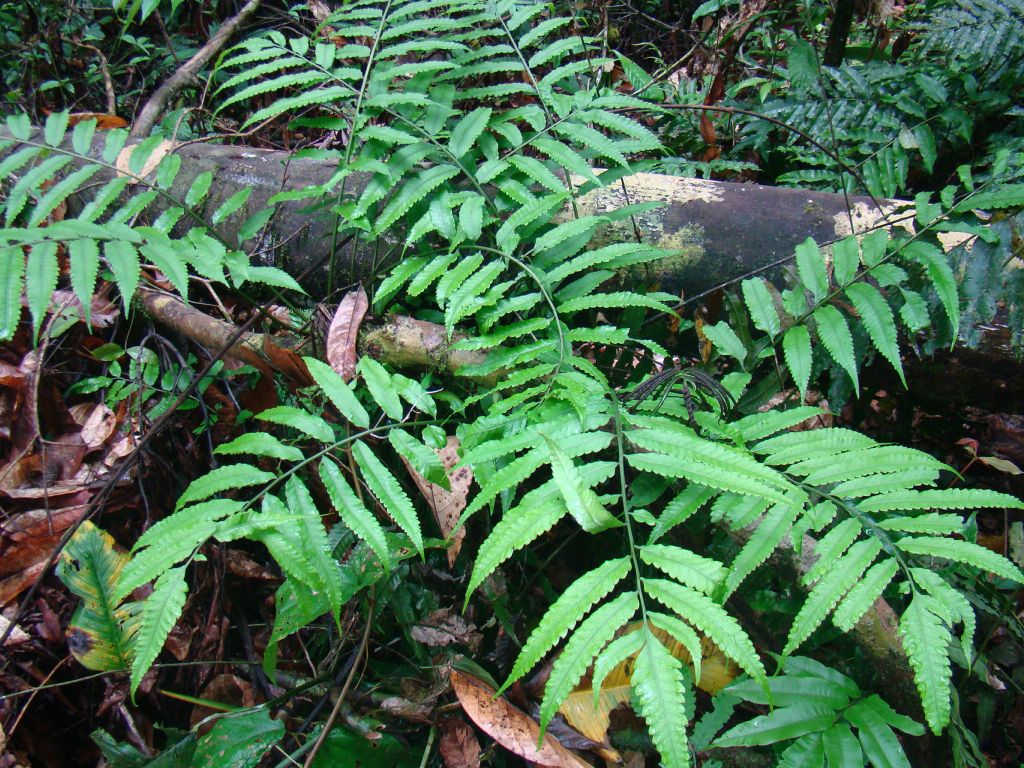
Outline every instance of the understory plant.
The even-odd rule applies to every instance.
[[[666,767],[693,765],[691,733],[704,640],[710,640],[750,678],[725,694],[770,707],[800,748],[842,765],[907,763],[878,722],[915,734],[921,730],[851,680],[806,657],[826,624],[856,637],[861,619],[875,620],[880,599],[893,610],[927,727],[938,735],[952,722],[951,653],[974,657],[975,610],[954,570],[1004,586],[1024,582],[1016,565],[973,541],[966,517],[983,508],[1024,508],[1020,500],[994,491],[948,486],[952,470],[933,456],[840,427],[803,428],[823,411],[803,403],[809,388],[827,379],[839,397],[856,398],[865,362],[879,356],[899,372],[908,343],[950,344],[958,335],[961,301],[951,262],[935,233],[955,229],[973,237],[985,232],[971,211],[1024,204],[1021,187],[953,189],[937,201],[917,199],[913,233],[896,228],[798,248],[788,288],[755,277],[742,282],[729,319],[701,330],[723,375],[684,368],[653,313],[688,327],[673,296],[648,289],[645,267],[673,257],[641,240],[597,241],[609,223],[631,221],[645,206],[595,212],[585,196],[643,168],[664,146],[648,122],[663,106],[615,87],[606,75],[612,62],[573,21],[542,4],[477,0],[358,0],[330,14],[311,35],[259,33],[223,55],[216,72],[221,110],[246,106],[246,127],[273,119],[300,129],[343,133],[343,148],[314,150],[338,165],[328,183],[279,196],[306,199],[337,221],[337,237],[376,244],[373,307],[439,323],[453,350],[477,354],[454,370],[413,373],[364,355],[351,382],[313,355],[302,358],[312,384],[256,416],[248,432],[214,449],[224,463],[189,484],[168,516],[148,529],[124,555],[91,523],[84,526],[62,556],[61,575],[83,602],[73,622],[76,658],[91,669],[127,669],[134,694],[186,605],[190,570],[209,541],[251,540],[264,546],[284,574],[263,667],[273,676],[280,642],[327,614],[339,628],[343,607],[365,588],[381,586],[408,560],[439,557],[444,546],[410,496],[399,456],[425,478],[447,482],[435,450],[453,433],[477,485],[458,522],[483,538],[460,562],[466,601],[556,525],[584,531],[604,557],[535,617],[502,690],[520,680],[557,649],[538,714],[542,732],[588,671],[595,691],[617,666],[632,658],[632,701]],[[37,136],[24,118],[11,119],[0,172],[6,190],[0,239],[1,338],[10,338],[20,319],[22,294],[38,333],[67,253],[71,287],[86,308],[99,276],[116,284],[127,311],[141,279],[157,278],[187,301],[197,280],[301,293],[283,271],[251,263],[240,243],[258,234],[274,210],[253,214],[237,243],[224,240],[216,226],[243,207],[247,189],[208,212],[203,206],[212,178],[193,178],[181,200],[173,191],[181,159],[154,138],[125,153],[120,132],[98,141],[88,121],[67,130],[67,115],[57,114]],[[796,551],[808,565],[794,577],[803,596],[778,648],[757,647],[734,599],[772,556]],[[739,724],[722,734],[717,746],[772,744]],[[51,215],[72,195],[85,204],[73,217]],[[702,528],[722,532],[716,548],[701,546]],[[336,513],[341,523],[327,530],[321,518]]]

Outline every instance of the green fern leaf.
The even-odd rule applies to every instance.
[[[643,648],[639,651],[631,680],[631,684],[638,711],[647,724],[652,740],[660,755],[662,763],[666,768],[688,768],[691,764],[686,735],[690,711],[692,707],[692,694],[682,672],[682,663],[665,648],[653,633],[646,626],[642,631],[644,638]]]
[[[859,282],[848,286],[845,292],[860,316],[868,335],[879,352],[891,363],[905,387],[906,383],[899,353],[895,321],[891,309],[877,289],[867,283]]]
[[[133,697],[144,676],[161,651],[166,640],[183,609],[188,589],[185,580],[185,565],[165,571],[156,581],[153,592],[144,602],[142,606],[140,626],[132,644],[133,658],[131,663],[130,690]]]
[[[729,569],[724,586],[724,598],[730,596],[751,573],[767,559],[789,533],[795,520],[802,510],[802,504],[780,503],[772,507],[758,525],[755,533],[735,557]]]
[[[48,117],[44,126],[44,141],[52,147],[58,147],[61,143],[66,132],[69,120],[69,113],[66,111],[52,112]]]
[[[545,689],[540,712],[540,727],[542,736],[561,703],[565,700],[590,666],[597,655],[613,638],[618,629],[628,622],[640,606],[636,592],[627,592],[594,611],[573,633],[553,665]]]
[[[952,673],[948,655],[948,647],[951,637],[948,627],[933,610],[934,599],[917,592],[900,618],[899,633],[910,662],[921,699],[926,721],[937,736],[950,721],[950,682]]]
[[[392,565],[391,554],[384,531],[375,517],[363,504],[334,463],[326,458],[319,463],[319,473],[333,505],[346,526],[369,546],[379,559],[387,571],[391,571]]]
[[[33,245],[29,253],[25,277],[25,284],[28,304],[33,320],[33,333],[38,335],[57,284],[59,269],[57,258],[57,243],[52,241],[43,241]]]
[[[156,578],[172,566],[192,556],[196,549],[216,533],[219,521],[232,515],[242,508],[242,502],[223,499],[217,499],[181,509],[150,527],[135,543],[131,558],[119,575],[115,596],[119,601],[138,587]]]
[[[855,276],[860,261],[858,240],[856,236],[850,236],[832,244],[833,277],[837,285],[842,288],[852,281]]]
[[[557,193],[564,191],[565,183],[540,161],[535,158],[521,155],[514,155],[507,160],[511,165],[527,176],[533,181],[552,192]]]
[[[599,705],[601,687],[604,681],[611,672],[623,662],[637,653],[643,645],[644,635],[640,630],[632,630],[610,642],[598,656],[594,664],[591,684],[594,696],[594,709]]]
[[[862,501],[857,506],[864,511],[870,513],[917,510],[993,508],[1003,508],[1024,509],[1024,503],[1012,496],[998,492],[984,489],[952,489],[907,490],[873,496]]]
[[[221,444],[214,449],[214,453],[220,455],[226,455],[247,454],[290,461],[301,461],[304,455],[301,450],[294,446],[286,445],[270,434],[258,432],[241,434],[239,437],[227,443]]]
[[[71,162],[71,158],[64,155],[55,155],[46,159],[25,173],[14,185],[7,194],[5,210],[5,224],[10,227],[15,219],[21,214],[28,202],[30,194],[37,190],[40,186],[56,177],[59,172]]]
[[[20,247],[14,246],[0,249],[0,342],[8,341],[14,336],[21,316],[21,298],[24,281],[25,263],[25,257]]]
[[[471,594],[499,565],[536,538],[551,528],[568,512],[560,497],[554,495],[555,487],[553,482],[549,482],[524,497],[522,502],[502,518],[480,546],[471,576],[465,600],[467,604]]]
[[[816,309],[813,314],[818,336],[834,360],[847,372],[854,384],[854,391],[859,393],[859,384],[857,364],[853,344],[853,339],[846,321],[841,312],[832,305],[825,305]]]
[[[863,529],[861,524],[854,518],[847,518],[835,526],[817,542],[814,549],[817,559],[813,566],[807,571],[802,580],[805,585],[812,584],[833,567],[836,560],[841,557],[860,535]]]
[[[862,750],[857,738],[846,723],[840,722],[825,730],[822,736],[823,749],[827,763],[832,768],[845,768],[849,766],[859,767],[865,765]]]
[[[570,514],[584,530],[590,533],[596,533],[622,524],[602,505],[594,491],[582,482],[582,478],[571,460],[549,436],[543,435],[549,451],[553,477]]]
[[[104,243],[104,257],[113,275],[124,304],[126,313],[137,286],[140,273],[140,265],[138,252],[132,243],[121,240],[109,240]]]
[[[96,241],[88,239],[79,239],[68,242],[68,246],[70,265],[70,274],[72,287],[81,304],[86,324],[90,323],[92,299],[99,268],[99,249]]]
[[[537,239],[532,250],[536,253],[542,253],[566,241],[589,233],[599,225],[608,221],[606,216],[584,216],[560,224]]]
[[[957,339],[960,319],[959,295],[956,278],[950,265],[948,257],[937,246],[916,239],[904,248],[904,253],[925,265],[928,277],[934,287],[949,320],[952,338]]]
[[[963,563],[994,574],[1002,578],[1024,584],[1024,573],[1006,558],[980,545],[967,541],[933,537],[906,537],[896,541],[896,546],[903,551],[914,554],[937,557]]]
[[[900,470],[892,473],[870,475],[845,481],[834,486],[831,492],[834,496],[841,498],[859,498],[909,489],[916,485],[932,485],[939,476],[939,471],[936,467],[927,466]]]
[[[744,280],[742,284],[742,291],[745,303],[755,326],[773,338],[781,332],[781,321],[765,282],[762,278]]]
[[[651,472],[667,477],[683,478],[702,485],[746,495],[751,495],[777,502],[783,502],[786,498],[780,491],[759,480],[751,478],[698,461],[684,459],[678,456],[668,456],[656,453],[632,454],[626,457],[631,465],[637,470]]]
[[[946,469],[945,465],[924,452],[893,445],[876,445],[871,448],[843,453],[841,461],[826,461],[824,456],[819,460],[809,459],[789,467],[789,471],[794,474],[806,475],[804,482],[815,485],[841,482],[857,477],[878,473],[887,473],[920,467],[931,467],[937,469]]]
[[[812,238],[808,238],[796,247],[795,251],[798,274],[803,287],[810,291],[816,303],[820,302],[828,292],[828,280],[823,256],[818,246]]]
[[[237,528],[229,533],[227,525],[219,527],[216,536],[221,541],[244,536],[259,541],[265,546],[288,580],[295,582],[324,596],[324,613],[330,612],[330,598],[324,584],[330,573],[321,574],[318,568],[323,559],[311,550],[317,545],[305,535],[305,523],[300,519],[304,512],[299,509],[290,510],[280,498],[270,493],[263,495],[261,510],[244,513],[237,518],[247,518],[252,527],[244,535]],[[287,524],[276,524],[272,521],[283,519],[289,520]]]
[[[481,107],[472,111],[460,120],[453,129],[447,146],[453,158],[460,158],[470,150],[485,130],[492,114],[492,110],[487,107]]]
[[[179,510],[187,504],[196,501],[200,501],[223,491],[255,485],[268,483],[276,479],[275,475],[247,464],[234,464],[217,468],[194,480],[178,500],[175,509]]]
[[[648,611],[647,617],[651,624],[667,633],[684,647],[690,655],[690,661],[692,665],[695,684],[699,684],[704,650],[700,637],[691,627],[677,617],[654,611]]]
[[[278,406],[259,412],[256,418],[265,421],[294,429],[306,437],[311,437],[322,443],[331,444],[335,441],[334,431],[330,425],[320,417],[302,409],[289,406]]]
[[[325,88],[304,92],[296,96],[279,99],[268,106],[258,110],[250,115],[243,125],[243,129],[264,121],[301,108],[313,105],[326,105],[337,101],[344,100],[352,94],[351,86],[331,86]]]
[[[389,229],[418,203],[425,199],[435,189],[460,173],[459,169],[451,165],[441,164],[426,169],[407,182],[388,204],[374,222],[374,232],[379,235]]]
[[[563,302],[556,308],[561,315],[594,308],[620,308],[643,307],[667,314],[674,315],[675,313],[671,307],[659,300],[642,294],[627,292],[617,292],[604,294],[593,294],[572,299]]]
[[[713,343],[720,353],[728,355],[737,360],[743,369],[748,355],[747,349],[743,342],[729,324],[724,321],[720,321],[713,325],[706,325],[703,329],[704,336]]]
[[[435,296],[438,304],[442,306],[446,303],[448,299],[476,270],[480,268],[484,261],[483,254],[475,253],[461,260],[455,267],[447,271],[438,282],[435,291]]]
[[[397,480],[366,444],[361,441],[355,441],[352,451],[357,463],[362,471],[364,482],[392,519],[410,539],[418,552],[423,556],[423,542],[419,519],[410,499]]]
[[[379,362],[368,356],[364,356],[359,359],[357,366],[357,371],[362,377],[374,400],[382,409],[387,416],[396,421],[401,421],[404,415],[404,411],[397,391],[388,372]]]
[[[639,548],[638,552],[641,559],[681,583],[710,595],[714,593],[726,578],[728,572],[724,565],[714,560],[700,556],[688,550],[675,546],[649,544]]]
[[[83,601],[72,616],[68,631],[69,647],[76,660],[88,669],[98,671],[127,670],[131,659],[130,638],[124,625],[129,616],[126,608],[118,608],[119,601],[114,593],[119,576],[129,556],[118,550],[111,536],[86,519],[61,552],[56,573],[66,587]]]
[[[952,586],[939,575],[930,570],[919,568],[911,568],[910,572],[916,583],[938,601],[950,614],[954,621],[958,621],[963,624],[964,628],[961,638],[961,646],[965,657],[969,659],[973,657],[973,641],[976,630],[976,618],[974,608],[965,595]]]
[[[447,300],[445,310],[445,325],[449,340],[456,324],[468,316],[473,314],[482,307],[487,299],[481,298],[481,294],[488,292],[494,282],[502,273],[505,269],[505,264],[498,259],[485,265],[455,289]],[[494,296],[492,301],[497,300],[498,296]]]
[[[685,489],[666,505],[652,530],[648,540],[648,544],[654,544],[667,532],[693,515],[718,492],[696,483],[689,483]]]
[[[764,680],[766,676],[764,668],[750,639],[736,620],[719,605],[700,592],[666,580],[644,578],[643,583],[646,592],[713,640],[722,652],[737,662],[741,668],[757,680]]]
[[[731,423],[731,427],[737,430],[743,441],[750,442],[761,440],[779,432],[788,429],[812,418],[820,417],[823,412],[818,408],[811,406],[799,406],[785,410],[773,410],[763,413],[751,414]]]
[[[69,197],[79,191],[89,179],[101,169],[99,165],[91,164],[79,169],[58,182],[48,189],[33,209],[27,220],[27,226],[34,227],[41,225],[54,210]]]
[[[813,357],[809,333],[805,325],[794,325],[783,335],[783,348],[784,358],[796,385],[800,392],[802,402],[806,401],[806,393],[811,373]]]
[[[321,361],[308,356],[303,358],[310,374],[339,412],[355,426],[365,429],[369,427],[369,416],[365,409],[356,397],[349,385],[329,366]]]
[[[550,138],[535,138],[529,143],[535,148],[561,167],[574,174],[586,180],[599,185],[600,181],[587,161],[564,143]]]
[[[834,563],[832,569],[812,590],[794,620],[782,656],[789,656],[803,643],[824,620],[840,600],[857,582],[881,550],[881,543],[873,538],[868,540],[858,542],[851,547],[846,555]]]
[[[863,578],[841,601],[835,611],[832,620],[836,627],[845,632],[851,631],[853,627],[882,594],[897,572],[899,565],[895,558],[889,558],[872,566],[866,573]]]
[[[471,594],[496,567],[555,525],[567,512],[565,505],[554,482],[549,481],[536,489],[524,495],[519,504],[505,514],[480,547],[467,590],[466,603]],[[584,481],[592,486],[609,478],[618,466],[612,462],[591,462],[579,469]]]
[[[763,441],[752,447],[754,452],[768,454],[767,463],[775,465],[798,462],[827,453],[833,456],[852,450],[871,447],[876,443],[869,437],[853,430],[841,428],[826,428],[808,431],[791,432]]]
[[[957,515],[934,513],[925,514],[911,517],[895,517],[880,521],[875,525],[884,530],[908,533],[926,533],[940,536],[963,533],[964,523],[962,518]]]
[[[499,694],[533,668],[548,651],[552,648],[576,625],[589,609],[611,592],[630,570],[629,558],[619,558],[607,561],[597,568],[582,576],[563,592],[547,611],[524,645],[506,681],[499,690]]]
[[[345,599],[339,564],[333,556],[333,548],[330,543],[319,512],[308,490],[302,481],[294,473],[288,479],[285,485],[285,496],[288,511],[297,518],[298,532],[298,540],[301,546],[301,553],[313,568],[318,580],[318,585],[324,589],[332,614],[337,622]],[[298,565],[295,570],[300,570],[302,566]],[[283,568],[287,565],[282,563]]]

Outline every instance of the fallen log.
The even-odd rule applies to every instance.
[[[580,215],[601,214],[631,204],[657,202],[663,205],[597,231],[596,244],[627,241],[639,234],[646,242],[678,253],[652,265],[649,273],[660,290],[692,296],[716,285],[789,260],[796,245],[810,236],[822,245],[854,233],[908,221],[912,204],[898,200],[876,203],[869,198],[811,191],[638,173],[587,194],[576,202]],[[335,161],[292,156],[289,152],[205,143],[188,143],[173,149],[169,144],[156,150],[156,157],[172,150],[182,158],[181,167],[169,195],[182,200],[198,175],[209,171],[214,179],[200,212],[207,218],[239,189],[253,189],[244,205],[215,228],[227,242],[235,244],[243,223],[279,193],[326,185],[337,170]],[[259,241],[249,240],[243,246],[261,263],[278,265],[295,276],[303,273],[335,248],[335,213],[331,211],[332,195],[278,202],[275,215],[263,230]],[[401,242],[359,238],[335,255],[333,280],[329,280],[326,266],[303,281],[312,298],[323,299],[326,286],[368,281],[401,258]],[[362,172],[350,174],[345,181],[346,195],[359,195],[372,177]],[[104,139],[98,134],[91,155],[101,156]],[[112,167],[94,177],[94,181],[115,175]]]

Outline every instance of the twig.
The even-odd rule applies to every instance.
[[[130,133],[131,137],[145,137],[149,135],[167,104],[180,90],[195,79],[198,73],[224,46],[237,29],[252,15],[259,6],[261,0],[249,0],[237,14],[222,24],[218,30],[203,47],[156,90],[139,112]]]
[[[107,102],[107,114],[112,116],[116,114],[116,95],[111,75],[110,73],[108,60],[100,49],[92,45],[76,41],[76,45],[91,51],[97,56],[103,79]]]
[[[337,719],[357,670],[359,666],[359,660],[365,653],[373,621],[373,616],[375,604],[375,593],[371,592],[370,600],[365,628],[359,645],[355,652],[355,657],[337,700],[330,714],[318,736],[304,763],[303,768],[311,768],[317,754]]]

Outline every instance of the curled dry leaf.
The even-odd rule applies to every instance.
[[[502,747],[531,762],[550,768],[589,768],[591,767],[559,743],[550,733],[546,733],[538,748],[540,731],[538,723],[503,697],[495,698],[495,690],[483,680],[464,672],[453,669],[450,676],[451,684],[465,712],[478,727],[498,742]]]
[[[112,435],[117,425],[117,419],[115,413],[103,403],[83,403],[72,406],[69,410],[71,416],[77,424],[81,426],[80,436],[86,447],[90,452],[102,447]]]
[[[326,345],[326,357],[331,366],[345,381],[349,381],[355,374],[357,355],[356,347],[359,328],[369,307],[368,298],[364,289],[361,286],[345,295],[339,305],[333,317],[327,334]]]
[[[471,726],[462,719],[447,719],[440,724],[441,735],[439,741],[439,751],[446,768],[479,768],[481,748],[478,740]]]
[[[465,535],[465,528],[454,530],[465,507],[470,486],[474,480],[469,467],[461,467],[453,472],[452,469],[458,462],[459,439],[454,436],[450,436],[445,447],[436,451],[448,476],[450,491],[443,488],[427,480],[419,474],[405,458],[401,457],[404,465],[433,512],[443,536],[451,541],[447,551],[449,566],[453,566],[461,548]]]

